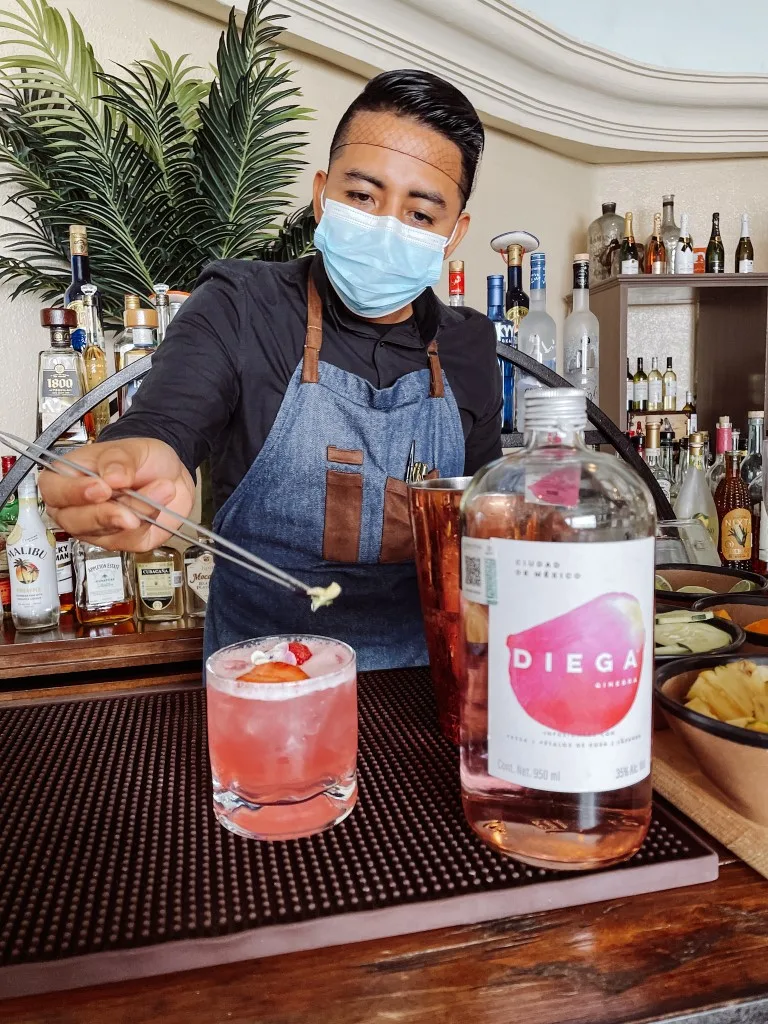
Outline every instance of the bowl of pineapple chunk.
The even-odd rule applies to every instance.
[[[671,728],[688,746],[704,775],[720,789],[730,806],[747,818],[762,825],[768,824],[768,657],[761,655],[749,659],[724,656],[691,658],[668,663],[657,671],[655,681],[657,699]]]

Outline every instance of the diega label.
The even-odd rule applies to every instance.
[[[751,558],[752,539],[751,535],[752,519],[749,509],[738,508],[728,512],[723,518],[720,531],[722,557],[728,561],[743,561]]]
[[[635,784],[648,776],[650,769],[653,638],[654,539],[576,544],[493,539],[481,542],[487,545],[484,572],[493,582],[495,603],[489,603],[488,726],[488,773],[509,782],[551,792],[606,792]],[[464,585],[464,596],[477,601]]]

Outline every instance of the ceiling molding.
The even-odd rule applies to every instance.
[[[741,75],[659,68],[633,61],[570,37],[506,0],[334,0],[274,0],[274,9],[291,16],[284,42],[293,47],[364,75],[408,66],[420,67],[446,77],[468,94],[486,122],[551,149],[594,162],[644,159],[758,155],[768,153],[768,75]],[[230,0],[174,0],[183,5],[223,19],[231,5]],[[236,0],[237,7],[245,8],[245,0]]]

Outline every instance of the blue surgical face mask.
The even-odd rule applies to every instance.
[[[327,276],[344,303],[353,313],[365,318],[380,318],[403,308],[440,279],[444,252],[451,239],[426,230],[406,225],[393,216],[378,216],[329,199],[323,202],[323,214],[314,236],[315,246],[322,253]]]

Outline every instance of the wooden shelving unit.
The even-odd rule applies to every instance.
[[[692,358],[693,376],[699,425],[712,432],[718,415],[728,413],[735,424],[746,423],[748,410],[768,407],[766,392],[766,356],[768,337],[768,274],[735,275],[699,275],[648,276],[622,276],[596,285],[590,292],[590,306],[600,322],[600,407],[617,424],[625,420],[628,307],[635,304],[662,306],[691,300],[696,306],[696,325]]]

